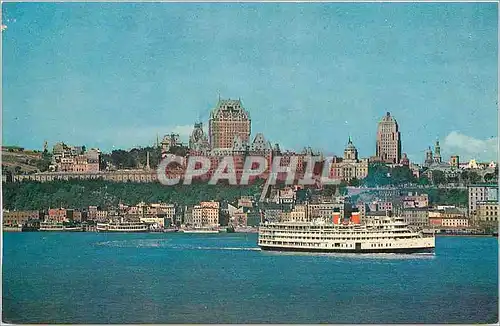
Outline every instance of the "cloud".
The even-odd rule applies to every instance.
[[[471,159],[475,159],[481,161],[490,161],[492,160],[497,161],[498,157],[498,137],[493,137],[483,140],[474,138],[460,133],[456,131],[453,131],[446,136],[442,145],[442,150],[453,155],[459,155],[462,161],[466,161]]]

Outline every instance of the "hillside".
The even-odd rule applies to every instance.
[[[116,206],[121,202],[125,204],[134,205],[142,201],[147,202],[158,202],[173,203],[181,205],[193,205],[205,200],[210,200],[234,202],[241,196],[260,194],[262,185],[258,183],[244,187],[224,185],[213,186],[203,183],[188,185],[164,186],[158,183],[116,183],[99,180],[73,180],[69,181],[57,181],[41,183],[37,182],[7,183],[3,185],[3,195],[4,209],[32,209],[39,210],[51,207],[86,208],[91,205],[106,207]]]
[[[36,172],[42,170],[44,165],[43,153],[36,151],[20,150],[6,149],[2,149],[2,165],[5,170],[11,172],[21,173],[26,172]]]

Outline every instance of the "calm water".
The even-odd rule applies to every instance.
[[[437,255],[383,255],[285,254],[261,252],[256,247],[256,234],[233,234],[205,235],[183,234],[22,233],[3,233],[3,321],[15,323],[492,323],[498,320],[498,240],[494,238],[437,238]]]

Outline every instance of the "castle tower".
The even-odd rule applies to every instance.
[[[248,143],[250,138],[251,122],[249,113],[244,109],[240,100],[225,100],[219,99],[216,108],[211,112],[209,122],[209,140],[211,148],[232,148],[235,137],[238,136],[243,142]]]

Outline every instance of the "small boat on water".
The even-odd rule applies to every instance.
[[[238,226],[234,228],[234,232],[239,233],[258,233],[258,229],[257,227],[247,226]]]
[[[178,231],[180,232],[187,233],[219,233],[219,231],[218,227],[194,227],[190,228],[182,228]]]
[[[4,232],[21,232],[22,230],[22,225],[14,226],[4,226],[6,225],[2,226],[2,228]]]

